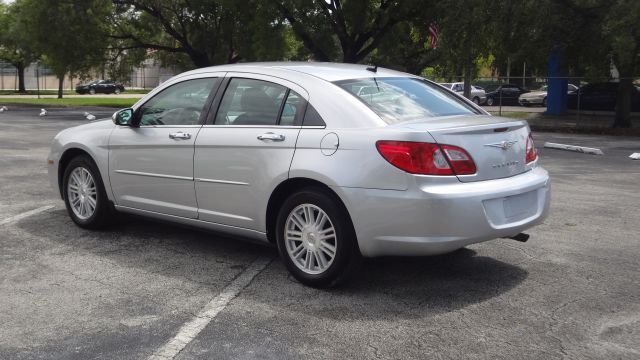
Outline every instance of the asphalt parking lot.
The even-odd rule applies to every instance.
[[[0,113],[0,359],[141,359],[157,354],[188,323],[202,318],[202,310],[218,300],[215,315],[175,358],[180,359],[280,359],[395,358],[426,359],[454,358],[477,359],[638,359],[640,355],[640,162],[627,158],[633,152],[640,152],[640,138],[534,133],[541,155],[541,162],[552,174],[552,207],[547,222],[529,231],[531,238],[527,244],[501,239],[476,245],[443,256],[423,258],[385,258],[366,261],[356,280],[335,290],[316,290],[294,282],[271,247],[123,215],[109,231],[86,231],[75,226],[65,212],[64,205],[46,179],[46,158],[50,141],[59,130],[85,122],[81,110],[50,111],[50,116],[39,118],[37,108]],[[599,147],[605,152],[604,157],[540,148],[544,141]],[[112,110],[94,109],[93,114],[107,116]]]

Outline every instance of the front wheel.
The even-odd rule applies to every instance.
[[[476,105],[480,105],[480,99],[478,97],[474,97],[472,100]]]
[[[94,88],[90,88],[89,91],[88,91],[90,95],[94,95],[96,94],[96,90]]]
[[[70,161],[64,172],[63,182],[63,186],[65,205],[72,220],[80,227],[91,229],[97,229],[103,227],[108,224],[112,217],[111,210],[98,169],[92,159],[87,156],[78,156]]]
[[[494,104],[494,99],[492,97],[488,97],[486,103],[489,106],[493,106]]]
[[[328,287],[336,285],[347,279],[357,268],[361,260],[361,256],[358,249],[356,237],[346,209],[334,195],[325,190],[317,188],[309,188],[294,193],[286,200],[281,208],[277,219],[276,236],[279,253],[291,274],[299,281],[304,284],[315,287]]]
[[[122,92],[121,91],[119,88],[116,88],[114,91],[115,94],[118,95]]]

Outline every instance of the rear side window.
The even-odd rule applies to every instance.
[[[286,87],[273,83],[261,80],[236,78],[230,80],[221,102],[215,121],[215,125],[276,125],[283,102],[288,93],[288,89]],[[287,99],[290,105],[287,108],[287,116],[291,116],[292,111],[295,118],[295,108],[292,104],[294,99]]]
[[[456,96],[444,90],[439,86],[420,79],[412,78],[367,78],[363,79],[343,80],[334,83],[363,102],[388,123],[393,123],[442,116],[474,114],[481,113]]]
[[[305,116],[303,122],[303,126],[326,126],[326,124],[317,111],[311,104],[308,104],[306,109]]]

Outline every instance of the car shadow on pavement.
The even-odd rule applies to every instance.
[[[472,249],[463,248],[454,252],[440,256],[402,258],[396,257],[367,259],[357,274],[348,282],[334,289],[321,290],[305,287],[296,282],[291,276],[286,277],[290,280],[286,285],[279,284],[279,296],[270,297],[268,291],[255,291],[260,296],[253,300],[260,303],[267,303],[275,307],[286,307],[287,312],[298,311],[302,314],[312,313],[314,316],[336,320],[380,320],[426,318],[460,309],[489,300],[509,291],[525,280],[528,275],[527,271],[517,266],[488,257],[480,256]],[[277,268],[282,272],[287,271],[279,262]],[[283,304],[283,293],[290,298]],[[262,274],[261,281],[268,275]]]
[[[448,254],[428,257],[367,259],[352,280],[336,288],[325,290],[303,286],[290,276],[281,262],[277,259],[253,281],[249,289],[245,289],[242,297],[257,305],[272,308],[287,308],[285,311],[333,319],[378,319],[428,317],[441,313],[453,311],[494,298],[512,289],[525,280],[529,274],[523,268],[484,256],[478,256],[475,250],[465,248]],[[69,218],[64,210],[56,210],[42,216],[25,219],[15,225],[38,240],[39,247],[45,242],[58,242],[58,248],[52,251],[62,255],[66,253],[84,254],[127,267],[181,279],[205,286],[213,284],[220,285],[220,276],[234,276],[258,256],[278,257],[275,248],[222,236],[121,214],[117,224],[104,231],[89,231],[78,228]]]

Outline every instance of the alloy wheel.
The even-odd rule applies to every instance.
[[[69,198],[69,204],[74,214],[80,219],[85,220],[89,218],[95,213],[97,205],[97,187],[92,175],[85,167],[77,167],[70,173],[67,188],[67,194]]]
[[[318,206],[306,203],[293,208],[286,220],[285,224],[284,235],[287,253],[293,262],[299,269],[308,274],[320,274],[327,270],[331,265],[335,259],[337,247],[338,246],[335,228],[327,214]]]

